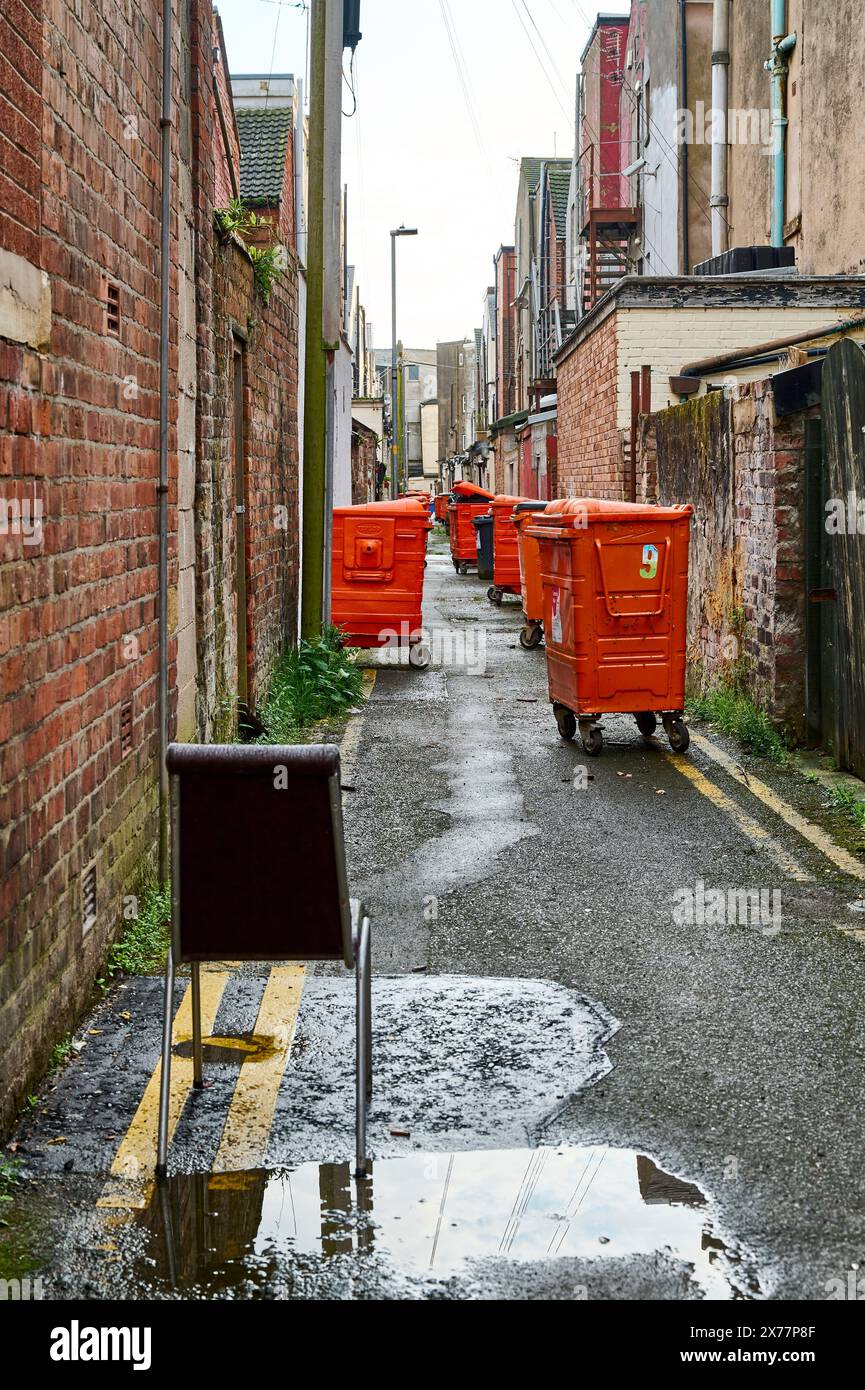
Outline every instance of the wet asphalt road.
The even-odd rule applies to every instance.
[[[679,770],[660,739],[648,747],[629,718],[607,720],[605,755],[595,760],[560,740],[547,698],[544,654],[520,649],[517,601],[494,609],[478,579],[457,577],[441,547],[429,562],[425,614],[434,647],[431,671],[381,667],[354,745],[345,801],[351,886],[370,908],[374,931],[376,1091],[370,1129],[383,1234],[370,1258],[346,1170],[309,1170],[313,1208],[344,1211],[343,1237],[301,1241],[305,1165],[340,1163],[351,1154],[351,981],[330,967],[317,967],[305,984],[295,1039],[259,1159],[210,1179],[237,1072],[230,1055],[213,1054],[210,1089],[185,1105],[172,1152],[175,1189],[105,1221],[106,1177],[158,1056],[158,980],[135,980],[111,996],[81,1032],[82,1052],[49,1089],[18,1139],[27,1177],[0,1243],[0,1270],[39,1270],[57,1295],[403,1297],[686,1298],[718,1295],[698,1267],[718,1249],[729,1295],[824,1300],[865,1258],[865,1187],[861,1159],[865,947],[850,906],[865,890],[695,746],[687,759],[722,796],[714,802]],[[519,1192],[536,1145],[554,1149],[565,1167],[572,1151],[619,1156],[639,1181],[626,1194],[610,1157],[582,1214],[592,1241],[552,1258],[544,1241],[493,1250],[470,1244],[439,1272],[406,1257],[404,1233],[441,1178],[439,1158],[465,1155],[467,1192],[473,1154],[502,1154],[501,1201],[489,1221],[510,1220],[510,1153]],[[709,888],[774,891],[780,912],[767,925],[687,925],[673,915],[681,894],[702,882]],[[221,1037],[251,1037],[268,971],[246,968],[227,977],[212,1032]],[[803,778],[734,756],[815,825],[827,820],[817,792]],[[660,1205],[671,1223],[686,1209],[699,1212],[698,1226],[679,1243],[671,1225],[643,1241],[641,1219]],[[234,1241],[199,1240],[190,1212],[217,1201]],[[290,1240],[267,1214],[286,1205],[280,1175],[292,1170],[297,1206]],[[551,1183],[546,1217],[568,1202]],[[420,1178],[406,1155],[432,1155]],[[167,1260],[166,1220],[180,1251]]]

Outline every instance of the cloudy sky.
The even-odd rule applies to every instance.
[[[512,244],[518,161],[523,155],[571,155],[573,140],[574,78],[596,6],[588,0],[361,0],[361,39],[353,72],[358,111],[343,124],[343,176],[349,187],[349,247],[378,346],[388,346],[390,335],[390,229],[402,224],[419,227],[420,237],[399,242],[399,334],[409,346],[425,347],[470,333],[481,321],[481,296],[492,278],[492,257],[501,244]],[[305,72],[308,12],[283,0],[218,0],[232,72]],[[606,2],[604,12],[628,12],[626,0]],[[344,85],[344,111],[351,114],[354,103],[348,84]]]

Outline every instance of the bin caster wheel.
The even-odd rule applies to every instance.
[[[431,654],[429,648],[422,644],[417,644],[409,648],[409,662],[412,667],[419,670],[426,670],[430,666],[431,658]]]
[[[657,728],[657,718],[653,712],[642,712],[635,715],[637,726],[644,738],[649,739],[653,736]]]
[[[672,749],[675,753],[684,754],[690,746],[690,736],[689,731],[682,718],[678,716],[664,719],[664,727]]]
[[[567,741],[574,741],[577,731],[577,721],[574,713],[562,705],[554,705],[554,714],[560,736]]]
[[[586,753],[592,757],[599,757],[603,750],[603,733],[600,727],[590,721],[585,720],[578,723],[583,747]]]
[[[496,587],[493,586],[488,589],[487,594],[488,600],[493,604],[497,606],[501,606],[503,599],[503,591]]]
[[[543,639],[543,629],[541,625],[537,624],[529,624],[522,629],[520,635],[520,642],[522,647],[526,650],[534,650],[540,645]]]
[[[469,571],[467,563],[461,562],[458,567],[458,574],[464,577],[467,576]]]
[[[460,569],[460,565],[458,561],[452,560],[453,566],[456,573],[459,573]]]

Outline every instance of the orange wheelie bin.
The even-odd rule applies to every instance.
[[[379,648],[390,644],[408,648],[410,664],[422,670],[430,663],[430,653],[425,644],[422,626],[422,604],[427,536],[432,527],[428,509],[419,499],[405,499],[335,509],[333,514],[332,623],[344,630],[349,645],[362,648]]]
[[[602,715],[610,713],[633,713],[641,733],[648,739],[654,734],[660,714],[673,751],[684,753],[691,742],[684,720],[689,544],[692,506],[664,507],[583,499],[553,502],[526,525],[528,534],[537,540],[540,552],[549,690],[560,735],[571,741],[579,730],[586,753],[596,757],[603,749]]]
[[[513,519],[518,542],[518,553],[524,626],[520,634],[520,644],[526,650],[533,650],[543,642],[543,589],[541,579],[539,543],[534,536],[528,534],[528,526],[536,513],[545,511],[548,504],[542,501],[518,502],[514,510]]]
[[[451,555],[455,570],[462,575],[468,574],[469,568],[477,566],[477,535],[471,523],[473,518],[489,513],[491,503],[494,495],[470,483],[461,481],[455,484],[450,505],[448,511]]]
[[[493,499],[490,509],[494,518],[493,537],[494,559],[493,584],[487,593],[488,599],[497,606],[501,605],[505,593],[519,595],[521,591],[520,580],[518,537],[513,518],[516,505],[528,499],[500,494]]]
[[[447,513],[450,502],[450,494],[442,493],[435,496],[435,520],[445,525],[447,522]]]

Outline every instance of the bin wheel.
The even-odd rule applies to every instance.
[[[540,645],[543,639],[543,627],[539,624],[527,624],[521,631],[519,639],[522,647],[526,650],[534,650]]]
[[[582,744],[585,751],[590,757],[599,757],[603,750],[603,732],[599,726],[588,720],[580,720],[579,727]]]
[[[574,713],[562,705],[554,705],[554,714],[560,736],[567,741],[574,741],[577,731],[577,721]]]
[[[644,737],[648,739],[653,736],[657,728],[657,718],[653,712],[642,712],[635,715],[636,722],[639,730]]]
[[[430,666],[431,658],[430,649],[423,644],[417,644],[409,648],[409,662],[412,667],[419,670],[426,670]]]
[[[458,566],[458,573],[464,577],[468,575],[469,569],[468,564],[464,562],[460,562]]]
[[[460,569],[460,563],[456,560],[452,561],[455,572],[459,573]]]
[[[503,591],[495,586],[493,586],[488,589],[487,594],[488,600],[493,604],[497,606],[501,606],[503,599]]]
[[[675,753],[684,754],[690,746],[690,733],[681,716],[664,718],[664,727],[672,749]]]

